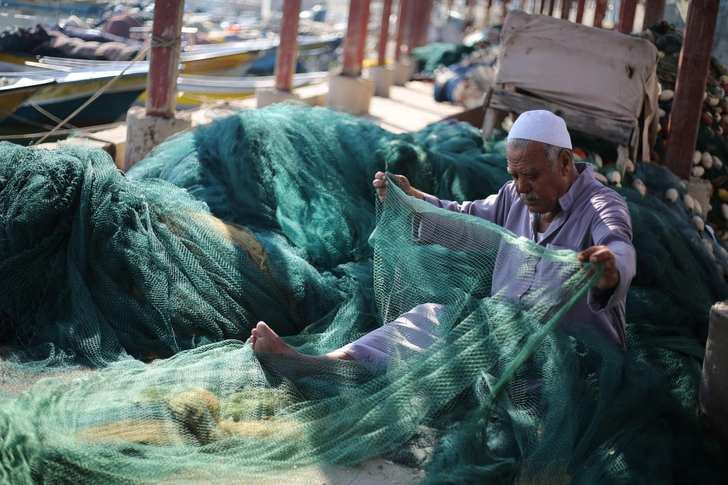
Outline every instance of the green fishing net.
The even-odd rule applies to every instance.
[[[376,456],[426,470],[422,483],[722,483],[726,472],[725,450],[706,430],[697,412],[697,392],[711,304],[728,297],[728,288],[718,268],[725,262],[717,242],[713,254],[676,209],[629,189],[619,189],[631,211],[639,266],[627,300],[628,351],[623,351],[593,332],[567,334],[558,322],[599,277],[601,269],[580,265],[572,251],[549,251],[477,218],[446,212],[406,196],[392,183],[384,201],[379,203],[371,186],[372,175],[385,167],[407,176],[416,187],[445,199],[470,200],[495,193],[508,178],[504,155],[483,142],[479,131],[463,123],[439,123],[414,133],[395,135],[361,119],[322,108],[285,104],[240,113],[165,142],[125,175],[104,152],[70,144],[55,152],[0,143],[0,483],[144,484],[149,483],[325,483],[329,467],[355,465]],[[310,358],[336,349],[412,309],[437,308],[428,345],[414,347],[398,329],[385,333],[388,365]],[[255,355],[246,339],[258,320],[264,320],[302,355]],[[509,296],[520,284],[538,280],[538,290],[516,304]],[[512,274],[504,286],[494,274]]]

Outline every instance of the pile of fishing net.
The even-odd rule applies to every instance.
[[[391,183],[385,202],[378,203],[370,182],[375,171],[385,168],[407,175],[415,186],[445,199],[475,199],[495,192],[508,178],[501,144],[485,144],[478,130],[462,123],[438,123],[415,133],[394,135],[364,120],[322,108],[285,104],[244,112],[166,141],[125,175],[105,153],[71,144],[57,152],[0,144],[0,338],[5,342],[0,369],[0,482],[98,484],[171,483],[311,483],[318,467],[354,465],[378,456],[427,470],[422,483],[716,483],[726,475],[725,451],[704,427],[697,411],[697,392],[711,304],[728,297],[728,287],[705,249],[660,202],[623,188],[633,219],[639,267],[628,296],[628,351],[621,351],[596,333],[566,334],[558,321],[592,287],[601,269],[581,266],[572,251],[550,251],[476,218],[442,211],[404,195]],[[419,349],[408,344],[404,335],[387,334],[388,364],[385,369],[354,361],[324,361],[289,355],[255,355],[246,340],[252,326],[263,319],[303,355],[327,353],[412,309],[430,309],[433,342]],[[536,280],[536,289],[517,304],[508,297],[515,290]],[[493,275],[506,267],[513,276],[503,288],[493,286]]]

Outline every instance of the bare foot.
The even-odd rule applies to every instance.
[[[260,321],[257,325],[251,332],[251,341],[254,352],[259,353],[298,355],[299,353],[287,344],[264,322]]]

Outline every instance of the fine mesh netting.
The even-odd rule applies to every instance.
[[[328,465],[354,465],[378,456],[427,470],[422,483],[723,483],[726,451],[706,430],[697,413],[697,395],[710,306],[728,297],[728,288],[716,265],[725,263],[719,250],[710,253],[681,216],[658,200],[620,188],[632,215],[638,267],[627,300],[628,351],[621,350],[595,332],[565,333],[559,320],[600,276],[600,269],[579,264],[573,251],[549,251],[477,218],[446,212],[407,196],[391,183],[385,201],[379,204],[371,187],[372,174],[385,166],[408,177],[414,186],[445,199],[471,200],[495,193],[508,178],[500,146],[485,146],[478,130],[461,123],[439,123],[412,134],[394,135],[366,121],[322,108],[285,104],[241,113],[165,142],[124,176],[105,153],[73,144],[55,152],[0,144],[0,320],[3,342],[0,375],[0,483],[324,483]],[[405,331],[385,332],[389,365],[315,359],[414,309],[428,315],[432,340],[425,346],[411,344]],[[264,320],[302,355],[255,355],[246,339],[257,320]],[[535,288],[517,304],[513,298],[526,284]]]

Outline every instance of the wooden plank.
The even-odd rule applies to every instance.
[[[689,3],[684,32],[683,42],[679,60],[676,87],[668,125],[668,141],[665,165],[676,175],[689,181],[692,155],[695,150],[701,115],[707,75],[711,54],[719,7],[719,0],[694,0]]]
[[[466,122],[477,128],[481,128],[483,124],[485,116],[485,111],[482,106],[479,106],[474,108],[450,115],[444,118],[443,120],[449,120],[451,119]]]
[[[599,116],[587,114],[572,108],[568,108],[561,105],[518,93],[509,92],[496,87],[490,95],[487,108],[491,109],[519,114],[530,110],[541,109],[550,111],[564,119],[569,129],[610,141],[629,147],[635,147],[637,140],[637,127],[628,123],[610,120]]]

